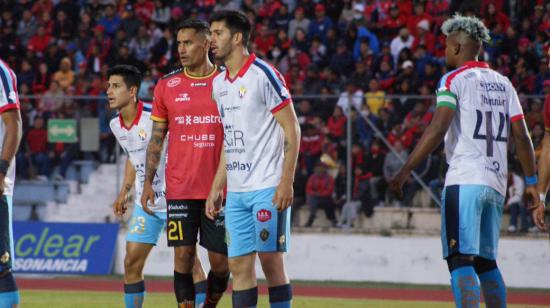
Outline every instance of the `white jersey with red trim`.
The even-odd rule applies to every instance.
[[[245,64],[234,79],[229,78],[228,72],[217,75],[213,82],[213,95],[221,115],[224,128],[224,145],[227,175],[227,191],[232,192],[247,192],[277,186],[282,176],[284,153],[284,134],[282,128],[272,115],[292,102],[290,95],[283,78],[280,73],[264,61],[251,54]]]
[[[17,79],[15,74],[4,61],[0,60],[0,114],[11,109],[20,109],[19,100],[17,89]],[[10,163],[10,165],[4,179],[4,195],[13,195],[14,184],[15,180],[15,156]],[[0,120],[0,154],[4,143],[4,139],[6,132],[4,122]]]
[[[445,137],[445,147],[446,157],[449,167],[446,177],[445,186],[453,185],[474,184],[490,186],[502,194],[506,195],[508,165],[507,156],[507,146],[511,122],[522,120],[524,116],[517,94],[511,83],[508,79],[492,69],[485,63],[471,61],[443,76],[439,83],[437,92],[437,106],[455,109],[454,118]]]
[[[151,137],[153,122],[151,115],[152,108],[151,104],[138,102],[138,113],[130,127],[126,127],[120,115],[110,121],[110,127],[119,144],[124,150],[128,154],[128,158],[136,171],[135,188],[135,203],[141,206],[141,198],[146,177],[146,172],[145,168],[146,162],[146,152],[149,141]],[[166,212],[165,188],[166,190],[165,179],[166,147],[166,140],[165,142],[159,165],[153,183],[153,188],[155,195],[154,205],[150,209],[156,212]]]

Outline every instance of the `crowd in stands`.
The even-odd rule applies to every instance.
[[[178,65],[174,31],[179,23],[187,18],[207,19],[212,10],[235,9],[244,11],[255,26],[249,49],[273,64],[282,73],[293,96],[303,135],[296,184],[297,204],[309,204],[312,213],[305,226],[311,226],[315,219],[317,208],[323,208],[328,219],[334,224],[349,225],[359,210],[370,216],[373,207],[381,205],[411,206],[414,194],[422,188],[413,179],[405,187],[407,198],[399,201],[386,191],[386,182],[399,168],[430,121],[434,111],[434,99],[422,97],[433,94],[441,77],[447,70],[444,62],[445,38],[440,29],[442,22],[454,12],[481,17],[490,30],[492,41],[484,46],[482,59],[510,79],[518,91],[535,146],[539,152],[544,131],[542,112],[544,95],[550,94],[550,75],[546,53],[550,31],[550,3],[542,0],[489,0],[478,1],[418,0],[266,0],[260,1],[198,0],[194,1],[130,0],[113,1],[103,0],[0,0],[0,57],[10,64],[17,74],[25,128],[24,141],[18,156],[19,176],[25,178],[33,174],[51,178],[54,169],[61,178],[71,160],[81,155],[77,145],[48,143],[44,120],[55,118],[77,118],[95,116],[100,118],[102,148],[97,158],[104,162],[113,160],[114,140],[110,134],[106,120],[110,113],[101,99],[75,100],[65,95],[103,95],[107,69],[114,64],[132,64],[141,69],[145,77],[138,96],[151,99],[155,81]],[[442,185],[445,168],[444,158],[440,149],[415,171],[437,193]],[[345,202],[346,121],[352,121],[353,202]],[[391,152],[378,133],[396,150]],[[512,171],[520,172],[512,158]],[[334,211],[342,211],[338,221]]]

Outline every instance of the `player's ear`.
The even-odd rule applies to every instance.
[[[131,95],[136,97],[137,98],[138,87],[136,86],[131,86],[130,89],[130,93]]]
[[[233,41],[236,45],[237,44],[241,43],[243,38],[243,34],[240,32],[236,32],[233,36]]]
[[[461,48],[461,44],[456,44],[455,48],[454,49],[454,54],[457,55],[460,53]]]

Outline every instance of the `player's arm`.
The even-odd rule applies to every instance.
[[[20,143],[22,136],[22,122],[19,110],[18,108],[12,108],[1,113],[2,120],[5,126],[4,141],[0,158],[0,194],[3,194],[4,190],[4,179],[10,164],[13,159],[14,158]]]
[[[222,145],[219,162],[214,178],[205,206],[205,213],[207,217],[213,220],[219,213],[223,204],[224,190],[227,180],[227,175],[225,154],[225,150],[223,144]]]
[[[277,205],[277,209],[280,211],[284,210],[292,205],[293,199],[293,184],[299,150],[300,135],[301,135],[299,123],[292,104],[289,104],[273,114],[275,118],[284,131],[284,156],[282,177],[272,202]]]
[[[136,172],[134,167],[131,163],[129,158],[126,162],[124,176],[122,186],[118,196],[113,205],[114,213],[120,216],[124,215],[127,209],[127,203],[131,196],[131,192],[136,176]]]
[[[540,230],[546,230],[549,228],[544,224],[544,220],[545,204],[546,194],[548,190],[550,182],[550,132],[546,131],[543,138],[542,145],[542,151],[539,158],[538,167],[538,171],[539,181],[538,185],[539,199],[540,201],[537,207],[533,209],[533,213],[532,214],[534,222]]]
[[[447,131],[452,122],[455,112],[455,107],[444,105],[440,105],[436,110],[432,121],[422,136],[417,145],[399,172],[390,181],[390,187],[400,198],[402,195],[402,187],[412,171],[427,158],[429,154],[433,152],[442,142]]]
[[[161,158],[161,153],[162,155],[164,141],[168,130],[168,122],[153,121],[153,124],[151,136],[146,153],[146,176],[141,201],[142,207],[147,213],[152,214],[152,212],[148,207],[148,202],[154,205],[154,191],[152,186]]]

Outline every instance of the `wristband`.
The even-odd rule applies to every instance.
[[[526,185],[530,186],[535,185],[539,182],[538,181],[537,175],[533,175],[531,176],[525,176],[525,181]]]
[[[9,168],[10,163],[6,160],[4,160],[0,159],[0,174],[6,175]]]

